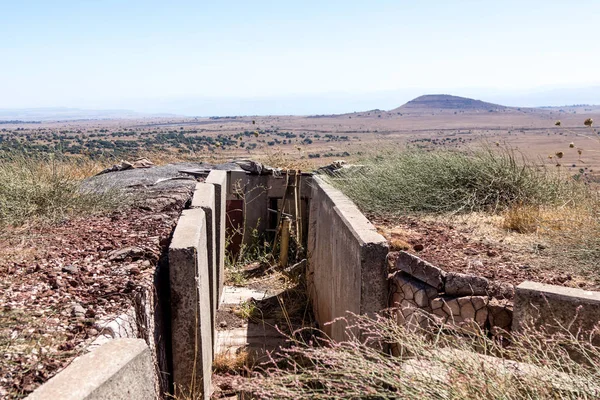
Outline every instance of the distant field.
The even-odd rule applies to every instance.
[[[159,118],[91,120],[27,123],[15,121],[6,121],[0,125],[0,150],[54,153],[112,159],[131,158],[152,155],[169,159],[186,158],[221,160],[235,158],[263,158],[274,153],[280,158],[305,161],[315,165],[326,164],[335,159],[356,159],[370,152],[408,145],[428,148],[441,146],[450,148],[499,143],[517,149],[527,156],[554,163],[547,157],[561,151],[565,154],[559,161],[562,167],[574,169],[587,168],[586,172],[600,170],[600,143],[597,129],[584,126],[585,118],[600,120],[600,107],[584,106],[557,108],[510,108],[472,100],[447,96],[423,96],[392,111],[376,110],[338,115],[308,116],[272,116],[193,118]],[[554,126],[557,120],[561,120],[561,126]]]

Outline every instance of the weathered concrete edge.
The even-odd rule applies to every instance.
[[[361,245],[369,243],[379,243],[387,245],[387,241],[382,235],[378,233],[375,227],[358,208],[355,203],[351,200],[339,190],[327,183],[321,178],[317,176],[313,178],[313,184],[319,186],[331,201],[336,212],[341,219]]]
[[[200,208],[205,212],[206,228],[206,238],[209,273],[210,289],[211,314],[212,330],[212,342],[215,343],[216,326],[215,328],[216,316],[216,311],[218,307],[218,280],[216,247],[218,243],[218,239],[216,236],[216,225],[215,216],[216,212],[215,185],[210,183],[200,182],[196,184],[191,204],[191,208]]]
[[[331,202],[335,213],[360,245],[361,273],[360,314],[373,314],[387,308],[388,298],[388,279],[386,258],[389,251],[389,247],[386,239],[378,233],[375,227],[348,197],[318,177],[314,177],[313,184],[320,188]]]
[[[216,257],[217,279],[217,305],[220,304],[221,297],[223,290],[225,267],[225,252],[226,208],[226,204],[228,189],[228,171],[212,170],[207,177],[205,181],[207,183],[213,184],[215,188],[215,221]]]
[[[600,292],[590,291],[577,288],[573,288],[547,284],[530,281],[525,281],[517,286],[516,290],[521,293],[526,292],[538,292],[543,295],[551,296],[564,301],[576,301],[580,303],[595,304],[600,304]]]
[[[591,307],[597,317],[592,320],[583,318],[584,323],[589,328],[600,321],[600,292],[590,291],[577,288],[572,288],[529,281],[525,281],[515,288],[514,309],[514,313],[512,327],[512,331],[519,331],[530,323],[534,323],[535,326],[540,326],[538,319],[546,320],[553,319],[558,322],[568,325],[577,314],[580,307]],[[534,318],[532,311],[535,313],[544,313]],[[588,311],[584,311],[584,315],[587,315]],[[560,311],[566,307],[566,311]]]
[[[32,393],[26,398],[33,400],[52,400],[56,399],[67,400],[125,398],[136,400],[157,398],[154,381],[154,370],[150,350],[143,339],[127,339],[112,340],[93,351],[84,355],[74,361],[66,368]]]
[[[206,219],[204,211],[200,208],[183,210],[174,232],[169,249],[169,270],[171,313],[171,338],[173,374],[176,395],[181,391],[187,391],[206,399],[210,394],[212,370],[212,356],[213,350],[211,330],[211,315],[208,264],[206,238]]]

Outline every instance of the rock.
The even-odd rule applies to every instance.
[[[392,273],[393,272],[397,270],[396,263],[399,256],[399,252],[392,251],[388,253],[386,257],[386,261],[388,266],[388,272]]]
[[[511,329],[513,313],[513,304],[507,300],[502,300],[492,299],[488,305],[488,319],[490,327],[493,334],[494,331],[503,330],[508,331]]]
[[[488,317],[488,311],[487,307],[488,301],[487,297],[483,296],[468,296],[456,298],[436,298],[431,303],[432,309],[434,314],[442,319],[442,322],[455,325],[469,330],[473,329],[472,323],[476,323],[480,329],[484,327]]]
[[[509,299],[514,296],[514,288],[511,284],[500,282],[494,282],[480,276],[475,275],[450,272],[446,274],[445,291],[446,295],[459,296],[485,296],[503,299],[505,298]]]
[[[71,265],[67,265],[62,268],[62,272],[65,272],[71,274],[75,274],[79,272],[79,269],[75,266]]]
[[[487,256],[490,257],[494,257],[498,256],[498,253],[496,251],[492,250],[488,250],[487,252]]]
[[[489,281],[485,278],[474,275],[451,272],[446,274],[445,291],[447,295],[459,296],[472,295],[478,296],[483,295],[487,295],[488,291]]]
[[[77,303],[73,303],[71,309],[71,314],[75,317],[79,319],[84,319],[85,317],[86,311],[84,307],[81,304]]]
[[[136,267],[138,266],[133,266],[128,269],[128,273],[132,275],[139,275],[141,272],[140,268]]]
[[[138,259],[144,256],[145,252],[144,250],[135,246],[131,246],[133,247],[128,247],[112,251],[108,255],[108,259],[112,261],[121,261],[127,258]]]
[[[226,328],[228,325],[226,321],[221,321],[219,324],[220,327],[222,328]]]
[[[415,256],[403,251],[398,253],[396,261],[396,268],[433,287],[439,291],[443,290],[446,273],[439,268]]]
[[[414,250],[418,252],[422,251],[424,249],[424,245],[422,244],[415,244],[413,247]]]
[[[490,286],[488,288],[488,296],[493,297],[500,299],[510,299],[514,298],[515,293],[515,289],[513,285],[508,283],[500,282],[490,282]]]
[[[391,278],[394,289],[391,306],[399,309],[396,312],[398,324],[411,328],[416,327],[426,327],[430,319],[426,314],[431,313],[430,300],[437,297],[438,293],[436,289],[420,281],[401,271],[397,271]]]

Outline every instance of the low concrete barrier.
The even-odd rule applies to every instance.
[[[157,397],[155,390],[155,374],[150,351],[143,339],[117,339],[108,342],[90,353],[86,354],[72,362],[69,366],[36,390],[27,398],[31,400],[94,400],[117,399],[142,400],[153,399]]]
[[[225,250],[226,204],[228,188],[228,171],[212,170],[204,182],[214,185],[215,189],[215,232],[216,246],[217,298],[217,304],[219,304],[223,290],[225,262]]]
[[[523,329],[529,324],[540,326],[544,325],[550,328],[559,324],[570,329],[574,333],[578,331],[591,331],[600,321],[600,292],[587,291],[578,289],[525,281],[516,288],[515,294],[514,307],[513,330],[518,331]]]
[[[212,368],[212,324],[210,294],[210,289],[205,212],[200,208],[183,211],[176,228],[169,249],[169,272],[171,307],[171,330],[173,377],[176,395],[184,393],[203,398],[209,398]]]
[[[210,291],[212,339],[213,343],[215,339],[215,325],[216,311],[218,307],[218,281],[216,251],[216,235],[215,212],[216,207],[215,202],[215,185],[208,183],[197,183],[191,205],[192,208],[200,208],[204,211],[206,220],[206,231],[208,268],[210,285]]]
[[[387,308],[388,292],[386,257],[389,248],[384,237],[377,233],[376,229],[359,210],[353,202],[338,190],[315,177],[312,186],[312,197],[309,215],[308,242],[308,267],[307,276],[310,294],[316,319],[327,334],[334,340],[342,340],[346,338],[344,325],[340,323],[324,326],[324,324],[337,318],[347,316],[348,311],[360,314],[372,314]]]

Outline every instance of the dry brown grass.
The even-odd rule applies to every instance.
[[[248,350],[244,349],[240,349],[234,354],[226,353],[216,354],[213,363],[213,372],[218,374],[233,373],[240,373],[246,368],[251,368],[255,362],[254,358]]]
[[[267,148],[263,156],[259,155],[255,157],[258,160],[269,166],[286,170],[292,170],[311,171],[315,169],[319,162],[323,164],[327,163],[327,160],[318,160],[314,161],[305,157],[302,150],[299,150],[295,153],[285,153],[280,149],[272,150]]]
[[[521,233],[537,233],[551,235],[558,233],[562,234],[567,233],[574,235],[590,233],[590,229],[597,230],[598,222],[594,214],[593,208],[580,205],[566,205],[562,207],[547,207],[519,204],[507,210],[503,217],[503,228]]]
[[[356,399],[360,398],[429,399],[597,399],[600,394],[598,383],[599,348],[592,343],[592,339],[582,334],[575,335],[564,329],[552,334],[539,330],[529,330],[523,334],[513,334],[509,347],[491,338],[480,330],[463,336],[445,326],[429,331],[418,331],[397,325],[396,318],[380,317],[354,316],[348,325],[349,339],[339,343],[324,338],[305,341],[289,338],[292,347],[282,349],[273,356],[274,362],[256,367],[250,377],[233,381],[233,387],[258,399]],[[381,344],[397,345],[399,350],[397,356],[393,357],[383,350]],[[351,328],[362,331],[360,338],[352,334]],[[580,364],[574,360],[574,354],[587,362]]]

